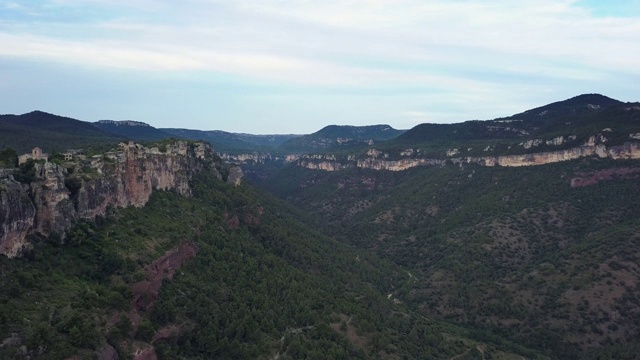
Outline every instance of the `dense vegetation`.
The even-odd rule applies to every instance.
[[[133,121],[123,121],[101,120],[102,121],[94,122],[92,125],[101,130],[107,133],[109,133],[125,139],[141,141],[154,141],[161,140],[172,137],[172,135],[161,130],[153,127],[145,123]]]
[[[392,139],[405,132],[405,130],[398,130],[386,125],[356,126],[350,126],[330,125],[312,134],[302,136],[291,139],[285,142],[280,146],[279,150],[286,153],[302,153],[322,151],[339,151],[359,149],[370,145],[370,141],[375,141],[375,143]]]
[[[332,173],[289,167],[262,185],[316,216],[316,222],[331,224],[323,227],[327,234],[393,261],[409,270],[417,278],[415,288],[399,288],[395,294],[423,314],[498,333],[558,358],[594,357],[633,358],[638,352],[637,334],[640,330],[640,299],[638,295],[640,222],[637,217],[640,207],[637,197],[640,188],[635,171],[640,169],[638,161],[587,160],[525,168],[489,168],[477,166],[452,166],[421,168],[395,173],[353,169]],[[572,178],[601,179],[590,186],[571,187]],[[630,171],[629,175],[602,176],[607,173],[620,174]]]
[[[62,152],[68,149],[86,149],[100,148],[105,145],[112,145],[125,140],[144,141],[158,141],[172,137],[189,140],[200,140],[210,142],[217,151],[236,153],[256,151],[272,151],[286,141],[299,135],[259,135],[231,133],[217,130],[207,131],[170,128],[164,129],[158,129],[143,123],[132,121],[101,121],[92,123],[38,111],[34,111],[23,115],[0,115],[0,149],[7,147],[15,148],[20,154],[29,152],[33,147],[38,146],[46,153]]]
[[[217,130],[210,130],[206,131],[175,128],[165,128],[161,130],[176,137],[185,139],[206,141],[212,144],[217,151],[231,153],[239,153],[257,151],[273,151],[283,143],[298,136],[299,135],[257,135],[238,133],[233,133]]]
[[[569,116],[584,114],[624,104],[619,101],[600,94],[582,94],[569,99],[556,102],[525,111],[503,119],[517,119],[535,122],[556,122],[557,119]]]
[[[136,350],[154,346],[160,359],[195,358],[267,358],[278,355],[280,359],[369,358],[442,358],[479,353],[507,356],[501,349],[531,355],[535,353],[502,340],[430,320],[418,314],[391,295],[399,289],[411,289],[415,280],[394,264],[326,237],[297,220],[306,217],[283,203],[244,186],[236,187],[203,176],[194,182],[194,197],[184,198],[171,192],[156,192],[145,208],[112,209],[105,218],[77,224],[64,241],[55,236],[49,239],[33,239],[36,247],[20,259],[0,258],[0,333],[8,340],[14,332],[18,345],[0,347],[0,358],[24,358],[61,359],[75,355],[88,359],[109,343],[125,360]],[[164,266],[154,261],[182,246],[198,249],[196,257],[186,258],[170,280],[166,274],[158,293],[144,290],[145,281],[150,281],[154,269]],[[171,272],[172,266],[161,271]]]
[[[424,155],[435,157],[443,157],[446,149],[470,149],[461,153],[465,156],[480,156],[527,153],[557,150],[577,147],[585,143],[589,137],[599,134],[605,135],[607,144],[618,145],[630,140],[629,135],[637,132],[640,127],[640,108],[637,103],[623,103],[598,94],[589,94],[575,97],[564,101],[551,104],[508,117],[485,121],[469,121],[453,124],[421,124],[390,141],[381,145],[380,149],[390,150],[409,146],[421,148]],[[529,149],[522,148],[522,141],[537,139],[550,140],[556,137],[564,137],[564,143],[551,145],[543,143]],[[570,140],[569,136],[575,136],[575,140]]]
[[[21,115],[0,115],[0,149],[10,147],[14,149],[20,154],[30,152],[33,147],[38,146],[46,153],[61,152],[67,149],[87,149],[107,144],[112,145],[124,139],[121,137],[101,131],[89,123],[69,118],[54,115],[39,111],[36,111]]]
[[[0,168],[14,168],[18,166],[18,154],[13,148],[9,147],[0,151]]]

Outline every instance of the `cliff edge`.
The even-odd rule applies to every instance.
[[[23,250],[30,247],[29,236],[34,235],[49,236],[57,233],[64,241],[65,233],[78,219],[93,219],[106,213],[108,207],[145,206],[154,190],[172,190],[184,196],[191,196],[190,179],[205,169],[212,172],[211,176],[222,178],[219,171],[221,164],[215,160],[211,146],[200,142],[190,143],[181,141],[156,147],[147,148],[132,142],[120,144],[118,148],[101,155],[57,163],[41,161],[31,162],[12,172],[5,169],[0,177],[0,253],[10,257],[18,256]],[[238,175],[233,180],[239,182]]]

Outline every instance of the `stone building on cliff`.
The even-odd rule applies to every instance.
[[[24,154],[19,156],[19,164],[24,164],[27,160],[31,159],[36,160],[43,160],[47,161],[48,159],[48,154],[42,152],[42,149],[38,147],[34,147],[31,153]]]

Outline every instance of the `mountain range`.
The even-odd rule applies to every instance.
[[[501,118],[452,124],[422,124],[405,131],[382,125],[360,127],[331,125],[309,135],[255,135],[180,129],[159,129],[134,121],[103,121],[89,123],[40,112],[0,116],[0,143],[23,153],[38,145],[52,154],[48,162],[34,161],[3,170],[0,191],[0,253],[0,306],[0,358],[193,359],[204,358],[509,359],[635,359],[640,351],[640,207],[640,103],[625,103],[597,94],[586,94]],[[77,146],[91,156],[68,160],[54,154]],[[9,163],[10,152],[4,150],[2,162]]]
[[[356,126],[330,125],[312,134],[304,135],[258,135],[226,132],[219,130],[194,130],[175,128],[155,128],[145,123],[128,120],[121,121],[103,120],[91,123],[37,111],[21,115],[0,115],[0,126],[4,135],[0,137],[2,147],[10,146],[24,152],[32,145],[21,139],[42,139],[45,151],[62,151],[64,147],[78,147],[85,143],[112,143],[119,140],[154,141],[173,137],[178,139],[201,140],[209,142],[220,152],[235,154],[255,152],[266,152],[283,155],[290,154],[318,153],[323,151],[349,153],[373,146],[392,149],[410,145],[420,145],[426,148],[438,146],[438,142],[450,145],[460,142],[474,142],[491,141],[497,146],[510,140],[536,136],[551,137],[564,134],[586,135],[605,128],[614,121],[621,125],[628,124],[627,118],[634,116],[634,112],[627,109],[639,106],[633,103],[626,104],[599,94],[585,94],[506,117],[481,121],[477,120],[451,124],[420,124],[409,130],[398,130],[386,125]],[[78,135],[88,140],[77,139]]]

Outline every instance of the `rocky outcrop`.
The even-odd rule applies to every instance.
[[[334,161],[316,161],[306,158],[297,160],[297,165],[311,169],[329,171],[336,171],[353,167],[377,170],[402,171],[419,166],[442,165],[448,162],[456,164],[478,164],[484,166],[505,166],[509,167],[532,166],[574,160],[582,157],[595,156],[602,158],[621,159],[640,159],[640,143],[628,143],[618,146],[607,146],[601,142],[606,141],[606,138],[590,138],[584,146],[563,150],[516,155],[452,158],[447,159],[411,158],[392,160],[380,159],[376,157],[371,157],[355,160],[350,157],[342,161],[338,160]],[[558,142],[561,140],[553,140]]]
[[[492,157],[466,158],[462,160],[467,163],[477,163],[486,166],[508,166],[512,167],[519,166],[527,166],[540,165],[571,160],[589,156],[597,156],[601,158],[622,159],[640,159],[640,144],[636,143],[626,143],[620,146],[615,146],[607,148],[604,144],[590,144],[575,148],[564,150],[518,155],[508,155]]]
[[[454,149],[449,149],[446,151],[446,155],[449,157],[451,157],[459,154],[460,152],[460,150],[456,148],[452,148]]]
[[[0,253],[5,254],[10,257],[15,257],[21,249],[27,246],[26,238],[34,229],[36,209],[29,196],[27,185],[23,185],[5,177],[0,183],[1,188],[0,193],[0,220],[1,224],[0,233]]]
[[[353,167],[353,164],[349,163],[344,164],[338,161],[321,161],[319,162],[303,160],[298,160],[298,166],[304,167],[310,169],[316,170],[333,171],[343,170],[348,168]]]
[[[47,162],[33,163],[33,179],[28,185],[18,182],[10,175],[0,180],[0,253],[12,257],[18,255],[22,249],[29,246],[27,239],[30,234],[39,234],[46,236],[56,233],[62,235],[79,219],[92,219],[105,213],[108,206],[124,207],[129,206],[139,207],[146,204],[154,190],[173,190],[184,196],[191,195],[190,181],[193,175],[201,171],[213,152],[210,146],[202,143],[189,144],[183,140],[167,146],[163,152],[156,148],[148,149],[136,144],[121,144],[119,149],[102,156],[96,156],[68,168],[74,170],[71,175],[66,167]],[[232,170],[234,184],[242,177]]]
[[[534,139],[528,140],[519,144],[521,146],[525,149],[530,149],[534,147],[537,147],[543,144],[554,146],[558,146],[562,145],[567,142],[577,140],[577,135],[571,135],[566,137],[560,136],[550,139],[546,140],[540,139]],[[592,137],[592,140],[595,141],[597,137]],[[603,129],[604,131],[608,129]]]
[[[150,347],[150,348],[136,350],[134,357],[135,360],[158,360],[157,355],[154,347]]]
[[[279,161],[283,161],[283,159],[277,156],[273,155],[269,153],[263,153],[253,152],[255,153],[234,154],[230,154],[226,153],[220,154],[221,158],[227,161],[235,163],[246,164],[252,163],[263,164],[269,162]]]
[[[53,163],[39,163],[34,165],[37,181],[30,183],[31,197],[36,209],[35,223],[35,232],[46,235],[61,232],[69,228],[78,217],[70,197],[70,192],[65,185],[66,169]]]
[[[227,182],[236,186],[238,186],[241,184],[241,180],[244,174],[239,166],[231,166],[229,170],[229,174],[227,178]]]
[[[357,161],[357,168],[364,168],[378,170],[401,171],[418,166],[432,165],[436,165],[444,163],[444,160],[434,159],[418,158],[413,159],[386,160],[372,159],[365,159]]]
[[[98,360],[119,360],[119,357],[117,352],[114,347],[108,344],[105,344],[98,354]]]

